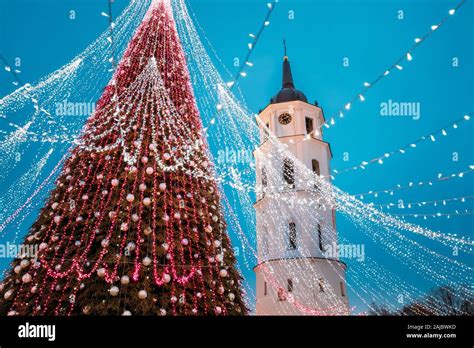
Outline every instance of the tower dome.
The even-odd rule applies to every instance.
[[[307,99],[305,95],[302,91],[295,89],[291,70],[290,63],[287,56],[284,57],[283,65],[282,88],[275,96],[270,99],[270,104],[282,103],[291,101],[295,101],[299,100],[300,101],[307,102]]]

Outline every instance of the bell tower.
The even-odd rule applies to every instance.
[[[316,104],[309,104],[304,93],[295,88],[289,60],[285,52],[281,90],[271,99],[269,104],[257,117],[261,135],[261,141],[254,153],[256,160],[256,182],[257,201],[254,206],[256,211],[258,255],[258,263],[254,268],[256,275],[256,315],[348,315],[349,311],[345,279],[346,265],[335,256],[327,256],[327,246],[337,246],[335,210],[322,207],[318,199],[319,191],[317,185],[304,180],[300,174],[301,163],[308,169],[326,180],[330,180],[330,161],[332,157],[330,145],[323,140],[321,127],[324,122],[323,110]],[[293,156],[282,155],[275,140],[269,137],[275,137]],[[297,202],[305,204],[304,214],[293,206]]]

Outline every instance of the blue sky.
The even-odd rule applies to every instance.
[[[249,76],[240,80],[239,85],[252,112],[264,108],[281,86],[282,39],[286,39],[296,87],[304,91],[310,101],[317,100],[329,119],[361,88],[364,81],[374,79],[411,46],[415,37],[423,35],[459,1],[449,0],[383,1],[367,0],[280,0],[265,31],[252,56],[254,67],[247,70]],[[342,169],[400,147],[474,110],[474,25],[474,4],[469,0],[461,9],[413,53],[413,61],[404,65],[404,70],[393,74],[368,92],[364,103],[356,103],[344,119],[333,128],[325,131],[325,139],[330,142],[334,156],[331,168]],[[0,51],[10,62],[16,57],[22,58],[21,79],[25,82],[34,81],[67,63],[107,28],[107,21],[99,14],[107,9],[107,0],[0,0]],[[382,189],[409,182],[433,178],[439,173],[448,174],[461,171],[474,163],[473,125],[469,123],[441,141],[421,145],[412,153],[388,159],[382,166],[374,165],[363,171],[341,174],[333,183],[350,194]],[[248,34],[257,31],[267,11],[265,0],[189,0],[190,4],[219,57],[231,72],[235,72],[234,57],[244,58],[249,40]],[[474,195],[473,177],[436,184],[430,188],[411,189],[372,200],[377,204],[399,200],[420,201]],[[366,243],[366,253],[401,276],[409,283],[428,289],[432,285],[401,266],[392,258],[372,244],[348,222],[338,216],[338,233],[356,243]],[[408,219],[430,228],[473,237],[474,216],[426,220]],[[419,121],[406,117],[380,117],[380,104],[389,100],[420,103],[421,115]],[[412,209],[419,212],[448,212],[461,207],[473,210],[473,200],[463,205],[459,203],[440,208]],[[0,97],[13,91],[10,75],[2,69],[0,73]],[[118,13],[128,2],[117,0],[113,10]],[[362,304],[349,294],[352,304],[363,310]],[[76,10],[76,20],[69,20],[70,9]],[[244,274],[253,284],[253,273],[249,271]],[[459,67],[452,67],[454,57],[459,61]],[[346,56],[349,60],[349,68],[342,65]],[[459,161],[453,161],[453,152],[458,153]],[[398,20],[399,10],[403,10],[404,18]],[[344,152],[349,154],[349,161],[343,161]],[[289,11],[293,11],[295,19],[289,19]],[[23,174],[20,166],[16,175]],[[0,122],[0,129],[7,129]]]

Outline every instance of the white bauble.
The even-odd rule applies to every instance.
[[[11,290],[6,291],[4,295],[4,299],[6,300],[10,299],[10,298],[13,294],[13,290],[9,289]]]
[[[166,251],[168,251],[169,247],[169,246],[166,242],[162,244],[163,249]]]
[[[145,206],[149,206],[151,203],[151,199],[147,197],[143,199],[143,203]]]
[[[167,314],[166,310],[162,308],[161,310],[160,308],[160,314],[161,316],[165,316]]]
[[[230,300],[230,301],[234,301],[235,297],[236,296],[232,293],[229,293],[228,296]]]
[[[162,191],[166,190],[166,184],[164,183],[160,183],[159,185],[159,189]]]
[[[127,193],[126,200],[129,202],[133,202],[135,198],[133,194],[129,193],[128,195]]]
[[[137,222],[139,220],[139,216],[136,214],[132,214],[132,216],[131,217],[133,222]]]
[[[43,250],[47,248],[48,246],[48,244],[44,242],[39,245],[39,250]]]
[[[165,214],[162,219],[165,221],[169,221],[169,216],[166,214]]]
[[[223,254],[218,254],[217,256],[216,254],[216,259],[218,262],[222,262],[224,258]]]
[[[193,308],[192,311],[193,314],[197,314],[198,312],[196,308]]]
[[[216,248],[220,247],[221,243],[219,240],[215,240],[214,243],[214,247]]]
[[[18,274],[21,272],[21,267],[22,266],[18,265],[14,267],[14,271],[17,275]]]
[[[30,290],[31,293],[35,294],[36,293],[38,288],[37,288],[36,284],[35,286],[33,286]]]
[[[142,264],[145,266],[149,266],[151,263],[152,261],[147,255],[144,259],[143,257]]]
[[[120,228],[121,228],[122,231],[127,231],[129,228],[128,223],[124,223],[126,222],[122,223]]]
[[[174,218],[176,219],[180,219],[181,217],[180,213],[179,212],[175,212],[174,214]]]
[[[209,233],[212,232],[213,229],[212,226],[209,225],[205,227],[205,231]]]
[[[197,292],[196,295],[196,297],[200,299],[202,296],[203,295],[199,292]]]
[[[149,146],[149,150],[154,151],[156,150],[156,148],[155,144],[150,144]]]
[[[122,313],[122,316],[131,316],[132,314],[130,311],[126,310]]]
[[[53,210],[58,209],[56,208],[60,205],[59,204],[58,202],[54,202],[51,207],[52,207]]]
[[[106,270],[103,268],[99,268],[97,271],[97,275],[102,278],[103,277],[105,276]]]
[[[117,296],[119,293],[119,288],[116,286],[112,286],[109,291],[110,295],[113,296]]]
[[[123,275],[121,278],[121,284],[125,285],[129,284],[130,280],[128,276],[127,275]]]
[[[29,266],[30,262],[29,260],[25,259],[23,259],[20,263],[21,268],[23,268],[23,269]]]
[[[27,273],[23,275],[22,278],[23,283],[30,283],[32,279],[32,276],[28,273]]]
[[[220,274],[221,277],[227,277],[228,273],[226,269],[221,269],[219,274]]]
[[[225,290],[223,286],[220,286],[218,289],[218,293],[221,294],[223,294]]]
[[[117,179],[112,179],[111,182],[112,186],[117,187],[119,184],[119,180]]]
[[[136,245],[135,243],[131,241],[131,243],[130,241],[127,245],[127,249],[130,251],[132,251],[136,249]]]
[[[116,212],[112,211],[110,211],[108,215],[110,219],[111,218],[112,219],[116,217]]]
[[[140,290],[138,293],[138,294],[139,299],[143,299],[142,300],[147,298],[147,294],[146,290]]]
[[[146,174],[150,175],[153,174],[154,170],[152,167],[147,167],[146,170]]]
[[[107,239],[103,239],[101,242],[102,247],[104,247],[104,248],[108,246],[109,244],[109,240]]]
[[[222,312],[222,308],[220,306],[216,306],[215,309],[216,314],[221,314]]]
[[[148,157],[144,156],[141,158],[141,162],[144,164],[148,163]]]
[[[146,190],[147,188],[146,184],[143,183],[139,185],[139,190],[142,192]]]

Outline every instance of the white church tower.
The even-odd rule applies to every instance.
[[[254,268],[256,275],[256,315],[348,315],[349,309],[345,279],[346,265],[335,256],[328,256],[328,246],[334,248],[337,244],[337,236],[334,210],[322,207],[318,200],[318,187],[298,178],[300,170],[293,159],[271,155],[275,152],[277,144],[269,138],[268,131],[287,147],[294,157],[311,171],[330,181],[330,161],[332,157],[330,145],[323,140],[321,126],[324,122],[323,110],[316,104],[309,104],[306,97],[301,91],[295,89],[288,57],[284,55],[282,88],[271,100],[269,105],[258,115],[257,120],[260,127],[261,141],[254,153],[256,159],[257,199],[255,204],[257,227],[258,263]],[[293,207],[295,202],[304,204],[304,208]],[[269,164],[269,159],[277,159],[278,163]]]

